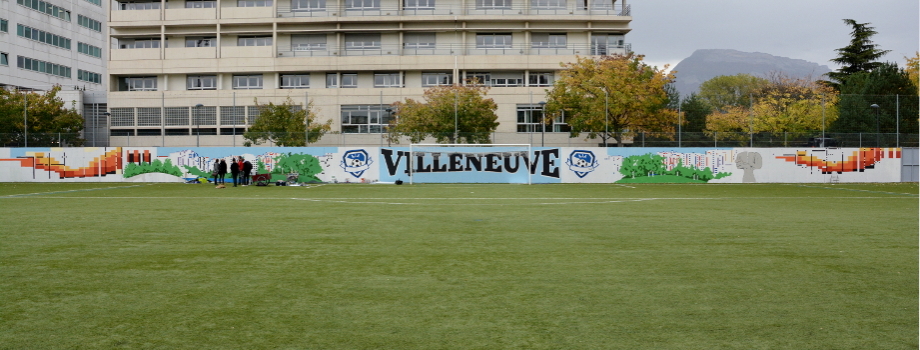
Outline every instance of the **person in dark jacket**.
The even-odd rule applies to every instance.
[[[220,164],[219,169],[218,178],[221,184],[225,184],[225,176],[227,173],[227,165],[224,159],[220,159]]]
[[[216,158],[212,167],[211,178],[212,178],[215,185],[219,184],[218,176],[220,167],[220,161]]]
[[[236,157],[235,157],[231,160],[230,171],[232,176],[233,182],[233,186],[236,187],[237,185],[238,180],[240,172],[239,162],[238,164]]]
[[[253,166],[249,161],[245,160],[243,162],[243,166],[241,170],[242,172],[243,182],[246,186],[250,185],[251,179],[251,172],[253,168]]]

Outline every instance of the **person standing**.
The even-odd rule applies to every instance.
[[[239,179],[240,169],[239,164],[237,161],[236,157],[233,157],[231,161],[230,168],[231,175],[233,180],[233,186],[237,188],[238,177]]]
[[[211,176],[215,185],[219,185],[219,181],[218,177],[220,170],[220,161],[217,159],[215,159],[212,169]]]
[[[219,178],[221,184],[225,184],[225,176],[227,173],[227,165],[224,159],[220,159],[220,165],[218,174]]]
[[[244,180],[244,184],[248,186],[249,185],[251,184],[251,174],[253,167],[253,166],[248,160],[244,160],[242,168],[242,172]]]

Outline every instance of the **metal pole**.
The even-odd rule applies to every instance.
[[[235,133],[236,127],[238,124],[236,123],[235,114],[233,120],[234,120],[232,130],[232,146],[235,147]],[[234,92],[233,91],[232,96],[233,109],[234,115],[236,112],[236,93]],[[244,126],[245,124],[245,111],[243,114],[244,122]]]
[[[27,119],[27,110],[28,106],[27,101],[28,93],[23,92],[24,104],[24,147],[28,147],[28,138]]]
[[[165,110],[165,93],[161,91],[161,143],[161,147],[165,147],[165,119],[166,115]]]
[[[873,104],[869,106],[874,109],[876,113],[876,148],[880,147],[880,139],[879,135],[880,131],[879,118],[879,112],[880,106],[877,104]]]
[[[458,92],[455,87],[454,95],[455,95],[454,113],[455,121],[454,139],[454,143],[458,143],[459,141],[458,136],[458,102],[459,104],[458,97]]]
[[[308,92],[305,92],[305,147],[309,147],[309,123],[310,105],[309,101]]]
[[[678,98],[678,147],[681,147],[681,139],[682,121],[681,116],[682,118],[681,111],[680,101]]]
[[[195,107],[195,113],[194,113],[196,125],[196,147],[200,147],[200,107],[204,106],[203,105],[198,103]]]
[[[752,94],[749,94],[750,117],[749,130],[750,140],[749,147],[753,149],[753,99]]]
[[[899,113],[899,94],[896,94],[896,114],[895,118],[896,126],[896,147],[900,148],[899,141],[900,136],[899,127],[900,116]]]
[[[826,137],[825,132],[826,128],[825,101],[825,97],[826,96],[822,95],[822,139],[821,143],[824,147],[828,146],[826,144]]]
[[[542,101],[539,104],[541,108],[541,128],[542,126],[541,135],[541,147],[545,147],[545,129],[546,121],[545,108],[546,102]]]
[[[605,135],[604,140],[605,142],[604,147],[608,147],[609,143],[608,141],[609,137],[609,94],[605,86],[603,89],[605,96]],[[644,134],[643,136],[643,144],[644,142]]]

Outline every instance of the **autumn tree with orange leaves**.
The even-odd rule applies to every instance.
[[[388,128],[390,140],[396,142],[403,136],[408,137],[413,143],[417,143],[429,137],[436,139],[438,143],[490,143],[492,134],[498,126],[496,111],[498,105],[490,98],[486,98],[489,88],[472,81],[466,85],[438,86],[426,89],[422,101],[410,99],[392,104],[393,116],[390,120]]]
[[[674,75],[656,67],[650,66],[643,62],[644,56],[630,53],[626,55],[605,56],[598,58],[579,57],[576,63],[563,63],[564,69],[548,94],[546,122],[564,112],[564,121],[571,127],[571,136],[576,137],[585,132],[590,139],[600,137],[606,145],[611,138],[615,139],[618,146],[622,147],[624,139],[639,132],[672,132],[677,121],[676,111],[667,108],[668,97],[665,89],[666,85],[674,80]]]

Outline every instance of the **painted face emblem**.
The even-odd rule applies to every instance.
[[[345,152],[340,166],[354,177],[359,178],[369,168],[373,161],[365,150],[361,149],[362,150],[352,150]]]
[[[589,173],[595,170],[599,164],[598,163],[596,158],[592,151],[582,150],[576,150],[571,153],[566,161],[566,165],[568,165],[569,169],[575,173],[579,178],[583,178]]]

